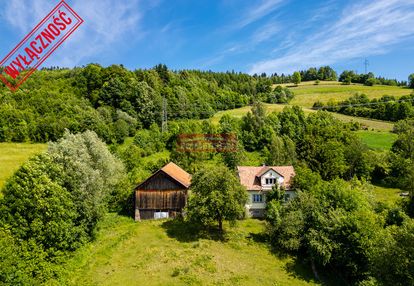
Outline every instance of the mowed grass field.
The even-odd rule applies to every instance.
[[[288,257],[281,258],[271,253],[266,244],[260,241],[264,225],[263,221],[250,219],[238,222],[237,226],[233,228],[226,224],[225,240],[211,239],[193,237],[189,234],[184,225],[171,221],[149,221],[135,222],[131,219],[113,214],[109,214],[106,218],[96,240],[80,251],[71,259],[67,260],[66,275],[59,281],[54,281],[48,285],[143,285],[147,286],[158,285],[295,285],[318,285],[312,278],[312,274],[301,264]]]
[[[365,143],[370,149],[382,151],[383,150],[390,150],[393,144],[396,140],[398,136],[397,134],[389,132],[370,131],[368,130],[358,130],[360,131],[356,131],[356,133],[363,143]]]
[[[11,176],[22,164],[32,156],[40,153],[46,150],[48,144],[40,144],[18,143],[0,143],[0,189],[2,188],[7,178]]]

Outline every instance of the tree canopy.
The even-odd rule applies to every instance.
[[[245,205],[247,201],[247,193],[244,187],[241,186],[239,181],[234,174],[224,167],[213,167],[215,168],[202,169],[193,175],[188,204],[186,209],[189,220],[206,225],[217,222],[219,230],[223,231],[223,221],[227,221],[234,222],[238,219],[243,218],[245,210]]]
[[[59,261],[69,252],[76,249],[93,238],[95,233],[97,224],[102,218],[108,207],[108,201],[115,201],[112,197],[119,197],[118,193],[123,190],[119,187],[124,177],[124,171],[122,163],[110,153],[105,144],[91,131],[74,135],[66,132],[64,137],[57,142],[50,144],[47,152],[34,157],[22,166],[7,182],[2,191],[4,196],[0,200],[0,246],[8,252],[16,249],[17,253],[9,257],[2,257],[2,273],[9,273],[1,281],[8,281],[13,284],[23,281],[29,284],[41,283],[51,277],[57,269],[55,263]],[[13,262],[17,255],[19,262]]]

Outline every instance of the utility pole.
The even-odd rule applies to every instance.
[[[364,64],[365,68],[365,74],[369,73],[368,72],[369,61],[365,58]]]
[[[161,124],[162,133],[166,132],[168,131],[167,122],[168,124],[167,111],[167,102],[165,96],[166,95],[163,95],[162,110],[162,115],[161,113],[162,119],[162,126]]]

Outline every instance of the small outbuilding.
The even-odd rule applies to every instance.
[[[154,219],[174,217],[182,213],[182,211],[186,204],[188,195],[188,190],[191,183],[191,175],[181,168],[172,162],[171,162],[166,165],[157,171],[147,179],[138,185],[135,189],[135,220],[138,221],[142,219]]]

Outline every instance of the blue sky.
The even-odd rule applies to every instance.
[[[386,77],[406,80],[409,74],[414,72],[414,0],[339,1],[251,0],[177,0],[66,0],[86,21],[42,66],[54,65],[71,67],[96,62],[106,66],[112,64],[122,64],[130,69],[151,67],[158,63],[165,63],[170,69],[200,69],[218,71],[234,70],[250,73],[288,73],[313,66],[330,65],[339,71],[350,69],[364,72],[364,58],[370,61],[369,71]],[[51,0],[0,0],[0,58],[4,57],[59,1]]]

